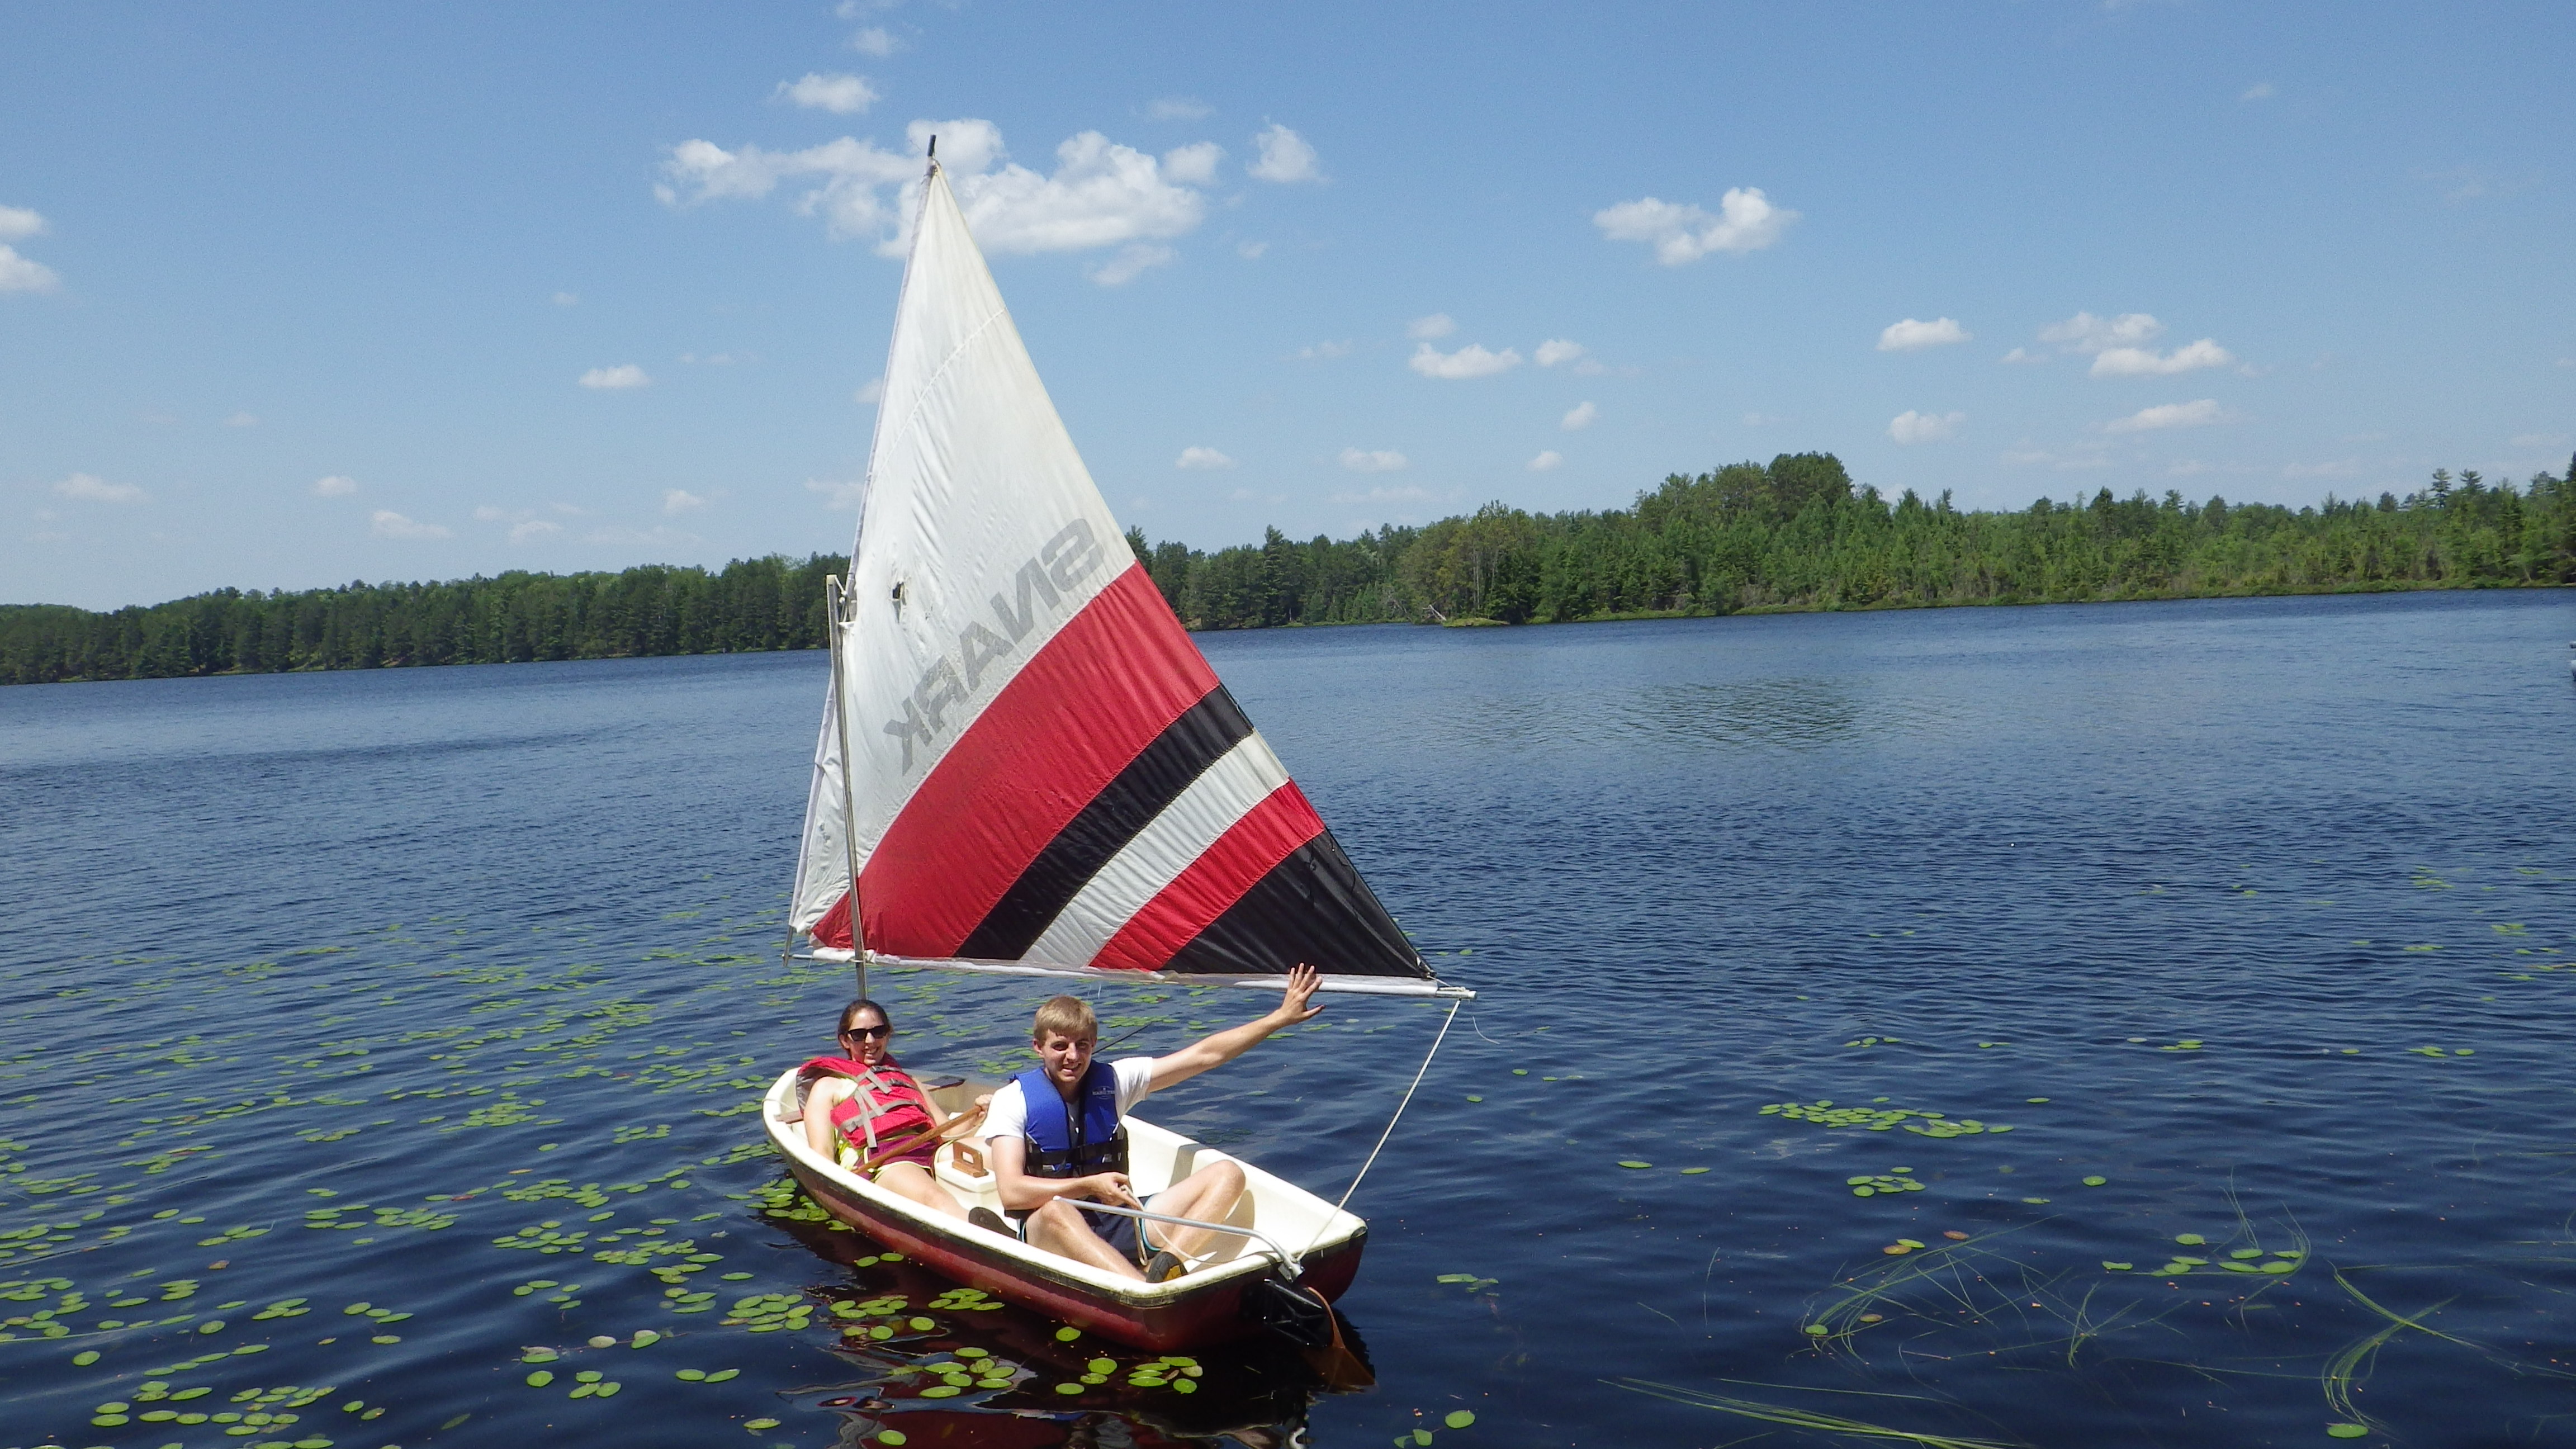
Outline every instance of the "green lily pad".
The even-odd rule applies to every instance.
[[[879,1443],[889,1446],[901,1446],[908,1442],[907,1437],[902,1431],[890,1429],[880,1431],[877,1437]]]
[[[85,1350],[74,1356],[72,1362],[77,1366],[85,1367],[97,1363],[101,1355],[95,1350]]]
[[[694,1382],[705,1380],[708,1376],[705,1371],[691,1368],[678,1370],[674,1376],[678,1380]]]
[[[2133,1269],[2133,1263],[2104,1260],[2102,1265],[2106,1270],[2117,1271],[2129,1271]]]
[[[2188,1246],[2197,1246],[2206,1245],[2207,1239],[2203,1235],[2192,1233],[2184,1233],[2176,1236],[2174,1240],[2177,1244]]]
[[[1462,1410],[1452,1411],[1445,1416],[1444,1422],[1447,1427],[1453,1429],[1463,1429],[1471,1426],[1477,1421],[1473,1411]]]
[[[2364,1437],[2370,1432],[2366,1426],[2358,1423],[2341,1422],[2328,1425],[2326,1432],[2330,1437],[2344,1439]]]
[[[552,1372],[545,1370],[537,1370],[525,1375],[525,1382],[532,1387],[545,1387],[554,1381],[554,1376]]]
[[[1084,1392],[1084,1386],[1079,1383],[1059,1383],[1054,1386],[1054,1391],[1061,1395],[1078,1395]]]
[[[704,1382],[711,1383],[718,1383],[730,1380],[738,1376],[741,1370],[729,1368],[708,1373],[705,1377]]]
[[[2107,1177],[2096,1175],[2089,1175],[2082,1179],[2083,1185],[2095,1187],[2106,1185],[2108,1181]]]
[[[1069,1326],[1057,1328],[1054,1334],[1056,1341],[1069,1343],[1077,1339],[1081,1336],[1080,1330]]]
[[[1689,1167],[1680,1170],[1681,1175],[1698,1175],[1707,1173],[1711,1171],[1709,1167],[1703,1166],[1699,1167]]]
[[[1623,1168],[1632,1169],[1650,1169],[1652,1164],[1643,1160],[1620,1160],[1617,1165]]]

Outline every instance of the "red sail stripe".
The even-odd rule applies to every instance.
[[[1107,942],[1089,965],[1102,969],[1159,969],[1296,850],[1325,831],[1323,822],[1292,780],[1268,795],[1146,904]]]
[[[1131,567],[1062,627],[966,729],[902,808],[862,870],[860,891],[866,942],[873,950],[924,957],[951,957],[1029,864],[1084,807],[1175,720],[1218,685],[1216,678],[1140,564]]]
[[[815,945],[846,949],[852,948],[849,917],[849,895],[846,886],[834,903],[808,932]]]

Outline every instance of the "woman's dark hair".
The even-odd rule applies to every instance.
[[[887,1026],[891,1035],[892,1023],[890,1014],[878,1003],[871,999],[861,998],[850,1003],[841,1010],[836,1038],[847,1033],[858,1016],[865,1012],[874,1012]]]

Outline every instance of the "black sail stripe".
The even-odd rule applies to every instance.
[[[1171,724],[1084,807],[1033,860],[958,949],[967,960],[1020,960],[1094,875],[1211,766],[1253,732],[1253,726],[1221,684]]]
[[[1429,969],[1328,831],[1295,850],[1170,959],[1165,969],[1180,973],[1284,974],[1302,961],[1328,974],[1430,979]]]

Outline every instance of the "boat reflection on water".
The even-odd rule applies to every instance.
[[[952,1306],[966,1290],[910,1260],[887,1260],[864,1237],[814,1221],[784,1221],[770,1218],[824,1260],[846,1269],[846,1278],[807,1290],[815,1334],[840,1330],[832,1351],[855,1370],[847,1382],[809,1387],[793,1399],[805,1412],[837,1416],[835,1445],[995,1449],[1062,1445],[1175,1446],[1225,1438],[1253,1449],[1297,1443],[1311,1405],[1324,1394],[1367,1386],[1374,1376],[1365,1347],[1347,1319],[1335,1314],[1346,1357],[1342,1363],[1264,1333],[1179,1356],[1152,1355],[1085,1335],[1065,1341],[1063,1324],[988,1297],[962,1309]]]

